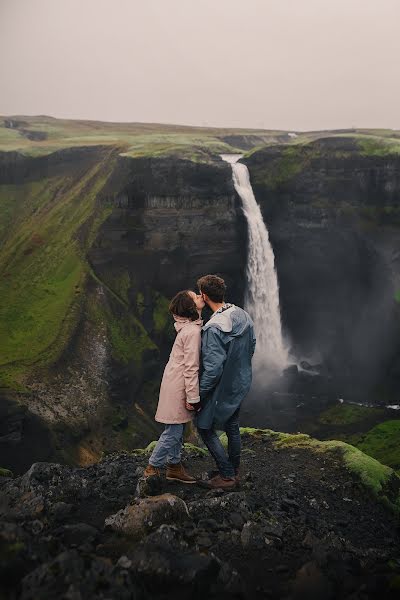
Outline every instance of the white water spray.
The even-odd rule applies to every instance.
[[[263,220],[261,210],[255,199],[246,165],[237,162],[242,155],[221,155],[222,159],[231,164],[232,168],[234,186],[242,201],[243,211],[248,223],[248,258],[246,272],[247,283],[245,295],[245,309],[253,319],[257,340],[256,351],[254,361],[256,369],[266,369],[270,371],[280,371],[288,365],[288,351],[282,336],[282,331],[279,300],[279,290],[273,250],[269,240],[268,232]]]

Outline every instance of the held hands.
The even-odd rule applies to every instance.
[[[185,403],[187,411],[188,410],[191,411],[199,412],[201,410],[201,406],[200,402],[194,403],[196,404],[191,404],[187,402]]]

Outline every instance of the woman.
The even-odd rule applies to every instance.
[[[191,421],[195,412],[195,405],[200,402],[199,389],[199,371],[202,321],[201,312],[205,305],[203,298],[188,290],[177,293],[169,305],[169,310],[172,314],[175,321],[175,327],[177,334],[168,362],[165,368],[161,384],[157,411],[154,419],[166,425],[150,457],[149,463],[144,472],[144,477],[155,476],[160,476],[160,468],[167,463],[166,474],[166,480],[192,484],[197,480],[186,472],[181,462],[181,453],[183,442],[183,433],[185,424]]]

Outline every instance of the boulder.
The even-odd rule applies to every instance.
[[[135,504],[127,506],[116,513],[106,518],[105,523],[105,527],[120,532],[137,539],[141,538],[161,525],[178,522],[182,520],[186,520],[189,516],[188,510],[185,502],[181,499],[171,494],[166,493],[161,495],[142,499]]]

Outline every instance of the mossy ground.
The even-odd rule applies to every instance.
[[[333,454],[343,461],[344,466],[351,472],[370,493],[396,513],[400,514],[400,478],[393,469],[385,465],[351,445],[339,440],[333,440],[321,441],[313,438],[306,434],[293,434],[278,432],[272,430],[247,427],[240,429],[241,437],[247,437],[266,438],[276,449],[295,448],[306,450],[313,452]],[[153,441],[146,448],[134,450],[134,453],[148,455],[153,451],[157,441]],[[194,451],[207,454],[206,449],[184,444],[188,451]],[[220,439],[224,447],[228,447],[226,433],[221,433]]]
[[[316,420],[302,423],[302,430],[321,440],[336,439],[355,446],[366,454],[376,459],[400,473],[400,415],[395,411],[379,407],[369,407],[344,403],[338,404],[323,411]]]
[[[384,410],[379,408],[347,404],[337,404],[321,413],[318,419],[319,422],[323,424],[336,425],[348,425],[361,422],[371,418],[381,418],[384,414]]]

